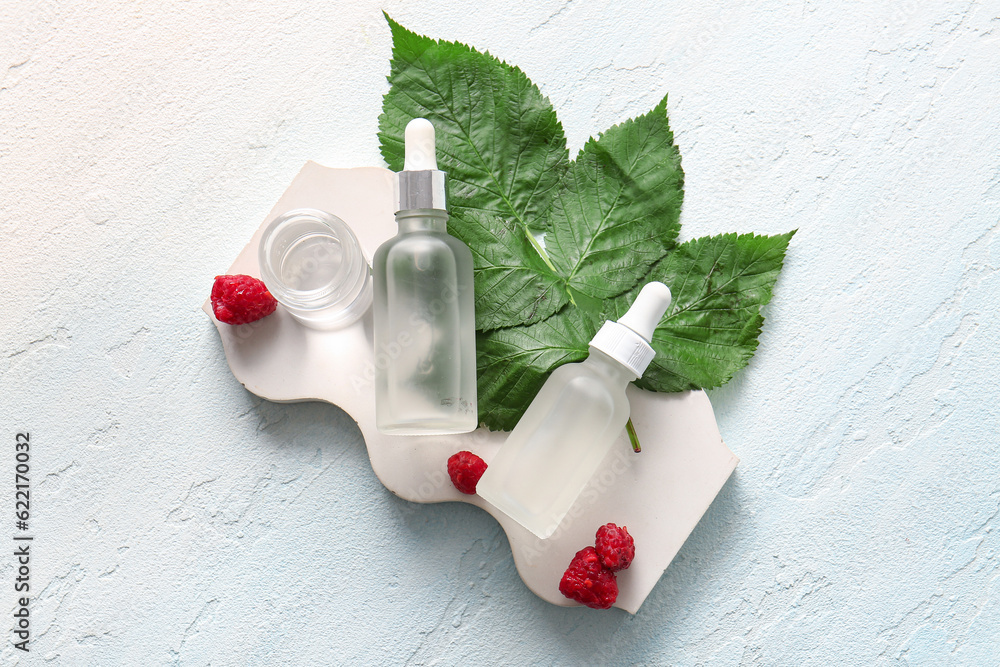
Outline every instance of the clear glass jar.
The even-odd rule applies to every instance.
[[[258,249],[261,278],[275,299],[300,323],[314,329],[332,329],[346,326],[358,320],[371,306],[373,293],[370,267],[353,232],[340,218],[322,210],[302,208],[289,211],[274,219],[264,231]]]

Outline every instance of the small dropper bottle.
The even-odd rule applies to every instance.
[[[380,432],[401,435],[422,435],[462,433],[474,430],[478,424],[477,409],[473,269],[472,253],[466,245],[447,233],[446,174],[437,168],[434,126],[427,120],[419,117],[406,126],[404,170],[397,175],[396,219],[399,233],[379,247],[373,258],[374,359],[376,371],[376,425]]]
[[[479,495],[542,539],[553,534],[624,429],[631,411],[625,391],[628,384],[642,375],[655,354],[649,342],[671,299],[670,289],[658,281],[644,286],[627,313],[616,322],[606,321],[590,343],[590,355],[582,362],[566,364],[553,371],[492,461],[476,487]]]

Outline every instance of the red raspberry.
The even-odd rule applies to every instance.
[[[560,582],[559,587],[560,592],[567,597],[594,609],[609,609],[619,594],[615,573],[603,566],[594,547],[586,547],[576,553]]]
[[[635,557],[635,542],[625,526],[619,527],[612,523],[608,523],[597,529],[596,547],[597,553],[605,567],[614,572],[627,568]]]
[[[468,451],[460,451],[449,458],[447,463],[448,473],[455,487],[462,493],[471,495],[476,493],[476,487],[479,480],[487,469],[487,465],[483,459]]]
[[[619,571],[629,567],[635,555],[634,541],[628,532],[626,527],[619,527],[613,523],[609,523],[597,529],[596,538],[596,550],[604,566],[613,571]]]
[[[211,295],[211,301],[215,317],[220,321],[232,325],[246,324],[260,319],[274,312],[278,303],[259,279],[246,275],[224,275],[216,276]]]

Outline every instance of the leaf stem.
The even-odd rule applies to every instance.
[[[638,438],[631,420],[631,418],[629,418],[626,424],[626,429],[634,452],[637,453],[641,452],[641,446],[639,442]]]
[[[518,220],[521,224],[521,227],[530,243],[553,273],[558,276],[558,272],[548,256],[538,241],[524,223]]]
[[[559,273],[542,246],[528,228],[522,222],[522,228],[529,242],[556,277],[559,277]],[[569,287],[567,282],[564,281],[565,288],[571,302],[574,306],[578,305],[574,297],[573,290]]]

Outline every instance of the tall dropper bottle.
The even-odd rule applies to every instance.
[[[427,435],[469,432],[477,427],[476,363],[472,253],[466,245],[447,233],[446,174],[437,168],[434,126],[427,120],[419,117],[408,124],[404,134],[405,149],[404,170],[397,174],[396,207],[397,235],[380,246],[373,257],[374,316],[374,356],[376,383],[376,425],[381,432],[402,435]]]
[[[495,456],[477,486],[478,494],[543,540],[553,534],[598,468],[612,446],[621,436],[630,414],[630,407],[625,391],[629,383],[641,376],[655,355],[650,343],[654,331],[671,301],[671,292],[663,283],[651,282],[644,286],[627,313],[616,322],[607,320],[590,343],[590,354],[585,361],[562,365],[551,374]]]

